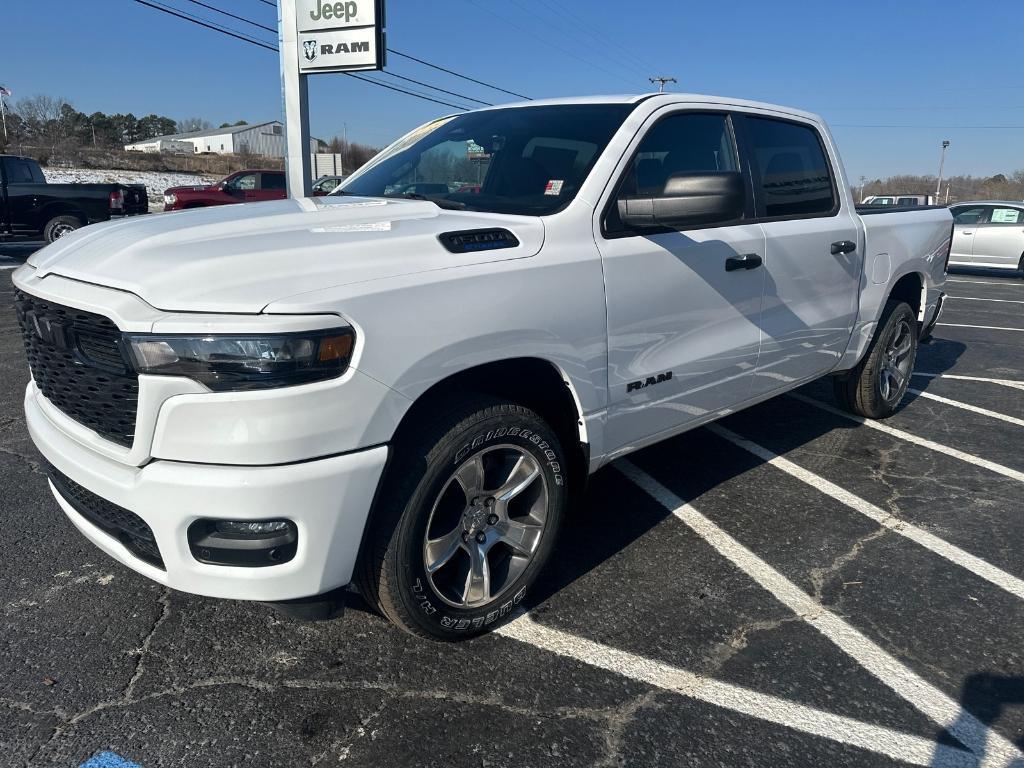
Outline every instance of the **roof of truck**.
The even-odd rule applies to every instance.
[[[820,117],[813,113],[790,107],[736,98],[690,93],[655,92],[644,94],[619,94],[580,96],[543,99],[497,105],[483,109],[497,108],[573,104],[634,104],[648,100],[657,100],[667,104],[682,103],[709,104],[758,108],[781,112],[819,121]]]

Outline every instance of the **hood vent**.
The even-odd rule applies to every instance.
[[[520,243],[513,233],[505,229],[499,228],[490,228],[443,233],[438,236],[440,241],[448,251],[459,254],[480,251],[518,247]]]

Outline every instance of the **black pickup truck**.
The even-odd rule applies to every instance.
[[[108,220],[113,217],[148,213],[148,196],[145,186],[104,183],[80,184],[48,184],[37,162],[30,158],[11,155],[0,155],[0,237],[41,237],[49,242],[90,223]]]

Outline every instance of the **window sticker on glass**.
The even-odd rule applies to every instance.
[[[554,195],[556,196],[561,194],[564,180],[550,180],[546,183],[544,194],[547,195]]]
[[[996,208],[992,210],[991,223],[1018,223],[1021,219],[1021,211],[1017,209],[1000,208]]]

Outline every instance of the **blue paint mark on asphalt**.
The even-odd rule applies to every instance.
[[[129,761],[112,752],[106,751],[96,755],[86,762],[80,765],[79,768],[142,768],[137,764]]]

